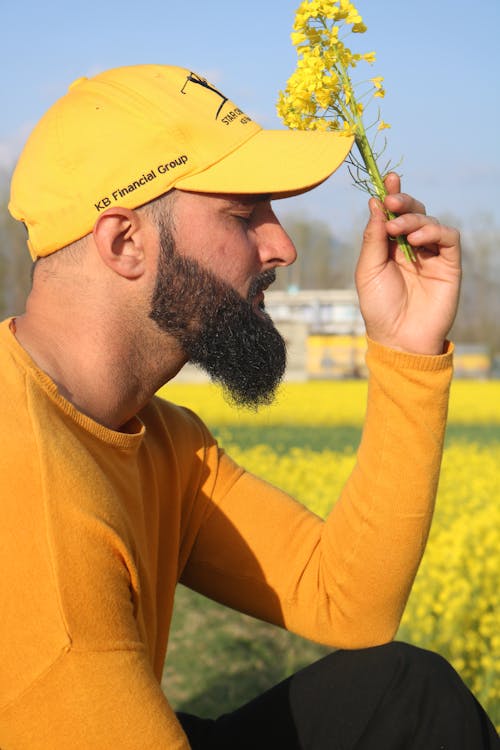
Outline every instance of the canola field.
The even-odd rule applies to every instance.
[[[448,658],[485,707],[500,731],[500,381],[454,381],[452,388],[447,436],[436,510],[428,545],[403,618],[398,638],[438,652]],[[365,410],[366,386],[365,381],[289,383],[283,385],[274,404],[256,413],[237,410],[226,403],[217,388],[210,384],[181,384],[174,381],[160,393],[165,398],[190,407],[202,417],[227,451],[243,465],[288,491],[320,515],[326,515],[353,467]]]

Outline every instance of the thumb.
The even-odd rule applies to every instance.
[[[371,198],[368,205],[370,213],[369,219],[364,231],[362,246],[359,259],[359,266],[367,268],[386,263],[388,258],[388,253],[389,241],[386,226],[387,217],[381,202],[376,198]]]

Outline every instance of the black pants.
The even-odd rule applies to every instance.
[[[500,748],[500,739],[487,715],[450,665],[437,654],[400,643],[392,643],[384,646],[354,651],[337,651],[294,675],[240,708],[215,720],[198,718],[189,714],[177,714],[194,750],[495,750]]]

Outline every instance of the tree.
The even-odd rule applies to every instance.
[[[9,176],[3,172],[0,176],[0,315],[2,319],[9,315],[23,312],[26,297],[30,287],[30,279],[32,263],[26,243],[26,231],[21,223],[14,220],[7,211]]]
[[[463,279],[459,309],[452,333],[454,340],[464,343],[478,343],[486,345],[492,354],[500,352],[500,328],[498,324],[500,317],[500,296],[498,292],[500,285],[500,258],[497,253],[500,242],[500,229],[495,223],[493,217],[486,215],[477,218],[476,228],[474,232],[463,233]]]
[[[328,224],[319,220],[311,220],[303,216],[284,216],[282,220],[283,225],[297,248],[298,256],[294,264],[280,271],[274,288],[281,289],[305,289],[352,288],[356,257],[350,244],[340,241],[333,236]]]

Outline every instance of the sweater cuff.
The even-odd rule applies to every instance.
[[[416,354],[393,349],[370,339],[371,338],[367,337],[367,357],[372,358],[397,369],[402,370],[408,369],[426,371],[440,371],[451,367],[453,358],[454,344],[449,341],[445,341],[444,350],[442,354],[438,355],[432,355]]]

